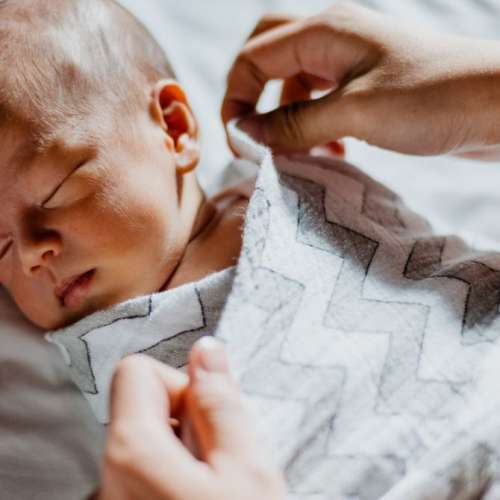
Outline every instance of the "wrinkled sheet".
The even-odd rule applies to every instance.
[[[42,343],[40,335],[25,323],[4,295],[0,297],[1,377],[0,432],[0,483],[4,498],[63,499],[84,498],[97,482],[97,460],[102,442],[102,437],[82,397],[70,383],[69,375],[51,346]],[[225,73],[243,39],[263,13],[268,11],[306,14],[318,11],[334,2],[319,0],[300,2],[293,0],[218,1],[190,0],[183,2],[173,0],[123,0],[157,36],[173,60],[180,78],[187,87],[200,122],[203,136],[203,157],[201,173],[205,186],[212,192],[223,182],[223,166],[230,157],[218,117],[218,111],[224,88]],[[497,165],[484,165],[457,159],[429,159],[402,157],[354,142],[349,145],[349,158],[402,195],[412,208],[425,215],[437,229],[447,232],[457,232],[485,248],[498,248],[500,233],[497,217],[500,201],[497,193],[500,172]],[[498,37],[499,2],[491,0],[410,0],[403,2],[388,0],[374,0],[363,2],[413,21],[453,32],[482,37]]]

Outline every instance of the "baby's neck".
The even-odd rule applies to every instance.
[[[191,235],[190,241],[179,265],[163,289],[169,289],[177,287],[186,283],[196,281],[214,272],[220,271],[236,264],[241,250],[242,240],[242,230],[244,218],[249,198],[238,192],[228,191],[220,194],[211,200],[204,200],[200,206]]]

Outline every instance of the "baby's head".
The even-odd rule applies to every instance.
[[[158,291],[178,264],[187,245],[202,196],[193,171],[198,161],[197,125],[182,90],[172,78],[172,72],[163,52],[145,28],[127,11],[111,0],[0,0],[0,194],[2,203],[0,219],[0,282],[9,292],[21,310],[32,322],[45,329],[53,329],[70,323],[90,313],[135,296]]]

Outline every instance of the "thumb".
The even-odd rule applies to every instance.
[[[354,109],[352,100],[349,96],[343,95],[341,91],[335,91],[318,99],[295,102],[266,113],[244,118],[238,123],[238,127],[247,133],[257,141],[270,147],[276,152],[293,152],[308,151],[313,147],[322,145],[351,134],[352,122],[355,117]]]
[[[195,436],[202,459],[210,463],[215,453],[223,453],[235,459],[251,460],[255,458],[257,452],[250,419],[246,412],[236,383],[230,374],[227,357],[221,343],[210,337],[203,337],[191,350],[189,367],[190,383],[186,398],[187,411],[192,422]]]

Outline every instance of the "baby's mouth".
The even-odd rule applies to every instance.
[[[69,309],[77,309],[83,302],[89,293],[92,280],[97,270],[93,269],[82,274],[74,276],[63,281],[60,285],[55,288],[55,294],[62,307],[66,307]]]

